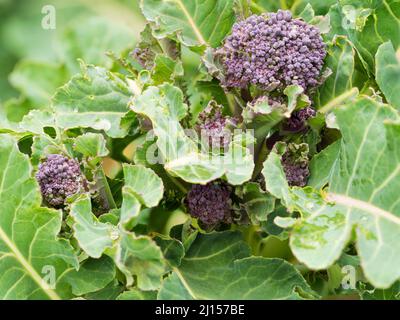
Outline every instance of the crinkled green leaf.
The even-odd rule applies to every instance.
[[[68,81],[68,73],[63,65],[61,65],[37,61],[21,60],[14,69],[9,78],[12,85],[24,94],[30,100],[34,107],[48,107],[50,100],[56,89]]]
[[[343,35],[347,35],[356,48],[359,54],[365,68],[373,74],[375,70],[375,55],[380,45],[390,40],[396,48],[400,45],[400,20],[399,0],[366,1],[340,0],[337,5],[332,6],[329,14],[334,27],[331,32],[332,35],[338,34]]]
[[[115,255],[115,261],[119,269],[124,273],[127,278],[127,284],[130,285],[133,283],[133,275],[135,275],[137,279],[137,286],[141,289],[146,291],[160,289],[162,277],[165,271],[165,262],[161,250],[150,237],[142,236],[135,236],[134,234],[126,232],[122,232],[118,243]]]
[[[127,133],[126,129],[121,129],[120,124],[121,118],[125,115],[128,110],[128,104],[131,94],[127,84],[117,75],[102,68],[90,65],[82,66],[82,73],[75,76],[65,85],[58,90],[52,100],[57,125],[62,128],[66,129],[80,127],[89,127],[98,130],[104,130],[111,137],[124,137]]]
[[[268,156],[266,160],[263,165],[262,173],[265,179],[266,190],[270,193],[277,198],[282,200],[286,206],[290,206],[291,201],[290,198],[290,191],[288,183],[286,177],[285,173],[281,164],[281,158],[282,152],[278,153],[274,149]]]
[[[125,184],[122,190],[123,197],[123,201],[121,209],[121,222],[125,224],[130,222],[138,216],[142,205],[149,208],[156,206],[163,197],[164,189],[162,179],[154,173],[154,171],[141,165],[131,165],[125,164],[123,167]]]
[[[344,93],[352,89],[356,84],[356,77],[358,72],[355,68],[355,57],[356,53],[352,43],[345,37],[338,36],[333,39],[331,44],[328,45],[327,50],[326,67],[330,69],[332,73],[325,81],[318,90],[316,96],[317,106],[322,106]]]
[[[110,68],[113,62],[106,54],[109,50],[119,54],[124,50],[132,46],[132,41],[134,38],[134,31],[121,24],[112,21],[107,19],[94,17],[89,19],[81,19],[64,29],[63,33],[59,40],[60,45],[63,58],[71,74],[79,73],[79,65],[77,60],[81,59],[88,63],[103,67]]]
[[[99,157],[103,157],[107,156],[109,152],[106,146],[106,141],[103,136],[104,135],[92,133],[87,133],[77,137],[74,141],[74,147],[75,151],[80,152],[83,156],[92,158]]]
[[[54,114],[47,110],[31,110],[28,114],[24,116],[22,120],[19,124],[20,130],[31,132],[37,134],[42,134],[44,133],[43,129],[46,127],[55,127],[55,121]]]
[[[167,82],[173,82],[174,79],[183,75],[183,67],[181,61],[176,61],[172,59],[166,55],[157,55],[155,59],[155,65],[153,71],[152,78],[154,85],[158,85]]]
[[[313,269],[324,269],[333,264],[340,256],[351,237],[352,230],[355,229],[357,250],[365,276],[375,287],[386,288],[399,279],[400,247],[400,205],[396,191],[400,185],[399,147],[398,138],[400,132],[399,117],[395,110],[386,105],[381,104],[369,98],[365,97],[335,112],[342,137],[338,161],[336,161],[329,179],[329,187],[327,196],[321,195],[310,189],[294,189],[290,192],[291,204],[304,215],[293,228],[291,238],[291,249],[298,259]]]
[[[377,52],[376,57],[376,80],[380,88],[384,94],[388,102],[394,107],[400,111],[400,57],[396,54],[395,50],[390,42],[386,42],[380,46]]]
[[[15,140],[7,135],[1,135],[0,144],[0,201],[1,205],[0,224],[0,298],[5,299],[57,299],[70,296],[58,278],[69,266],[77,268],[77,261],[72,248],[66,240],[57,238],[61,228],[62,216],[61,211],[40,207],[41,199],[38,185],[32,177],[32,170],[28,158],[19,151]]]
[[[187,114],[187,105],[183,103],[183,96],[181,90],[169,84],[165,84],[158,87],[150,87],[133,101],[132,109],[136,112],[147,116],[152,122],[154,132],[157,137],[157,143],[158,149],[165,163],[165,167],[168,172],[183,179],[188,182],[195,183],[205,183],[217,179],[225,174],[228,181],[232,184],[240,184],[250,179],[253,171],[254,165],[253,159],[249,149],[243,146],[243,141],[249,141],[247,136],[237,135],[230,143],[228,151],[225,155],[212,155],[200,152],[196,142],[188,136],[179,122]],[[152,104],[152,108],[147,107]]]
[[[173,267],[178,267],[180,264],[185,252],[183,245],[181,242],[175,239],[159,235],[159,236],[155,238],[155,240],[157,244],[161,249],[163,253],[163,255],[169,264]]]
[[[106,256],[104,256],[99,259],[89,259],[83,262],[80,266],[79,270],[72,270],[64,273],[63,278],[64,281],[71,285],[72,290],[73,294],[79,296],[93,292],[99,291],[105,287],[114,279],[116,272],[115,264],[113,263],[112,259]]]
[[[301,275],[293,266],[283,260],[258,257],[249,257],[250,253],[249,247],[245,244],[240,233],[229,231],[218,233],[214,233],[198,236],[184,257],[179,268],[174,268],[174,272],[165,281],[159,293],[158,299],[186,299],[190,298],[197,299],[298,299],[316,296]]]
[[[114,241],[118,239],[119,235],[118,229],[114,226],[112,224],[99,222],[92,212],[92,208],[90,198],[85,193],[71,205],[70,215],[74,221],[73,225],[74,235],[82,249],[91,257],[96,258],[100,258],[105,250],[112,247]]]
[[[316,189],[320,189],[326,185],[330,179],[331,175],[335,162],[338,158],[340,147],[340,141],[337,141],[326,148],[319,153],[314,156],[310,162],[310,176],[307,184]]]
[[[362,290],[361,294],[360,294],[362,299],[365,300],[400,300],[400,282],[396,282],[394,285],[387,289],[376,289],[374,288]]]
[[[132,288],[131,290],[125,291],[118,296],[116,300],[156,300],[157,296],[157,292],[155,291],[142,291],[136,288]]]
[[[253,182],[249,182],[244,184],[239,196],[241,197],[243,202],[243,206],[254,224],[267,220],[270,213],[274,211],[275,207],[275,199],[268,194],[262,190],[260,185]]]
[[[216,0],[208,0],[204,1],[194,0],[170,0],[166,1],[150,0],[141,0],[141,5],[142,11],[147,20],[153,22],[153,28],[155,36],[160,37],[165,37],[174,33],[177,33],[179,39],[185,44],[189,46],[209,45],[213,47],[219,46],[221,42],[230,31],[235,19],[233,8],[233,0],[220,1]]]

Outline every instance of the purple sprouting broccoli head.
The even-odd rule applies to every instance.
[[[205,227],[210,228],[216,226],[221,223],[232,223],[231,188],[223,182],[211,182],[205,185],[193,185],[186,198],[186,202],[190,215],[198,219]]]
[[[226,148],[231,141],[232,135],[232,129],[234,129],[237,124],[237,120],[236,119],[222,114],[222,106],[218,105],[215,101],[211,101],[203,112],[199,115],[197,128],[201,135],[203,140],[208,141],[209,146],[213,149],[216,148]]]
[[[36,175],[36,178],[39,184],[43,198],[48,204],[56,208],[64,206],[66,199],[80,191],[85,189],[85,180],[82,175],[79,164],[76,160],[68,158],[58,154],[49,154],[46,158],[39,166],[39,169]]]
[[[308,178],[310,174],[309,167],[309,157],[308,159],[309,148],[306,143],[299,144],[289,143],[286,152],[283,154],[281,162],[289,185],[294,186],[302,187],[306,186]]]
[[[250,85],[254,85],[263,90],[272,91],[276,89],[281,91],[289,85],[299,85],[306,90],[318,86],[324,59],[326,55],[326,48],[320,33],[317,28],[299,19],[293,19],[290,11],[280,10],[276,13],[268,13],[261,15],[253,15],[243,21],[236,23],[233,27],[231,35],[227,37],[222,47],[218,49],[217,54],[222,57],[222,61],[225,71],[225,79],[223,84],[228,87],[234,87],[245,88]]]

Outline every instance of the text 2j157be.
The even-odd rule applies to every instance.
[[[223,315],[221,314],[228,315],[226,314],[233,315],[243,315],[245,314],[244,305],[200,305],[199,315],[207,316],[212,315]]]

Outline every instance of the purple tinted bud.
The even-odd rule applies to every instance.
[[[85,189],[85,181],[82,176],[78,162],[58,154],[49,154],[45,161],[39,165],[39,169],[36,175],[36,178],[39,184],[43,198],[48,204],[54,207],[61,207],[65,204],[65,200],[70,196],[80,191]]]
[[[284,125],[284,130],[289,131],[294,133],[303,131],[307,129],[306,122],[308,120],[316,115],[316,110],[311,107],[307,107],[295,112],[294,112]]]
[[[308,145],[306,144],[294,145],[296,144],[289,144],[286,152],[283,154],[281,162],[289,185],[294,186],[302,187],[306,186],[308,178],[310,174],[309,168],[308,149]]]
[[[136,47],[132,52],[131,54],[134,59],[137,60],[142,67],[146,69],[151,70],[154,65],[154,60],[156,55],[150,48]]]
[[[326,52],[325,45],[317,28],[299,19],[292,19],[291,12],[279,10],[278,13],[269,13],[258,16],[254,15],[243,21],[236,23],[233,27],[231,35],[227,37],[224,44],[217,52],[222,55],[225,72],[224,86],[244,88],[252,83],[261,89],[269,91],[277,89],[282,90],[289,85],[298,84],[306,90],[315,87],[318,83]]]
[[[232,211],[230,195],[231,195],[231,190],[229,186],[221,182],[212,182],[205,185],[193,185],[186,198],[186,202],[190,215],[198,219],[207,227],[213,227],[222,222],[225,223],[232,223]]]
[[[209,147],[223,148],[227,147],[231,141],[232,133],[232,129],[237,125],[237,121],[233,118],[226,116],[222,116],[222,106],[218,105],[213,101],[211,101],[204,111],[199,115],[198,128],[203,139],[209,142]]]

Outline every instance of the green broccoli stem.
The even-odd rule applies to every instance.
[[[267,147],[267,145],[265,139],[264,139],[262,144],[261,145],[257,144],[256,147],[256,151],[254,156],[255,168],[254,166],[253,177],[251,178],[255,179],[261,172],[263,168],[263,164],[267,157],[269,151]]]
[[[171,176],[168,176],[168,177],[174,184],[179,190],[185,194],[188,193],[188,189],[176,178]]]
[[[102,166],[100,166],[97,170],[95,175],[96,179],[96,186],[98,190],[99,194],[100,197],[103,202],[103,205],[104,209],[113,209],[117,208],[115,201],[113,197],[112,193]]]

